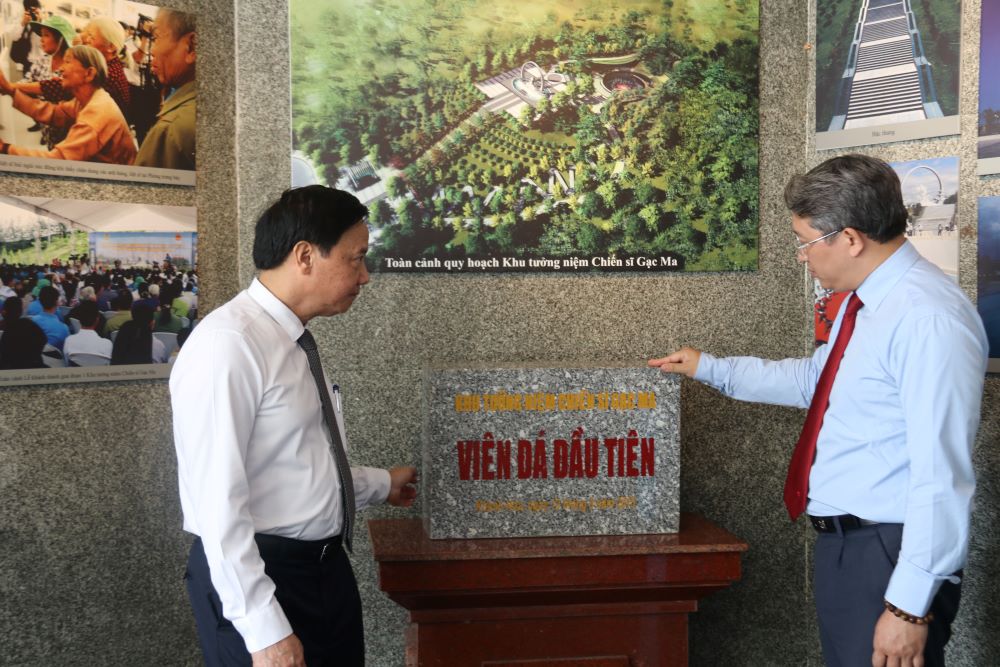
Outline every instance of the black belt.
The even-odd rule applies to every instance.
[[[321,562],[337,553],[341,546],[343,538],[339,535],[316,541],[301,540],[267,534],[258,533],[254,536],[260,555],[264,560]]]
[[[853,515],[845,514],[846,515],[819,517],[809,516],[810,521],[817,532],[824,533],[832,533],[845,532],[864,527],[879,525],[879,522],[863,519]]]

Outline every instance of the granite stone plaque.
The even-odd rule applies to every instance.
[[[423,448],[423,486],[426,529],[432,539],[670,533],[679,529],[680,438],[680,380],[652,368],[597,368],[439,369],[426,372],[424,395],[426,419]]]

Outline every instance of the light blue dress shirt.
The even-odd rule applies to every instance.
[[[884,598],[910,614],[925,615],[941,583],[964,566],[968,552],[969,518],[975,483],[971,455],[978,426],[988,350],[984,327],[974,307],[954,282],[921,256],[907,241],[865,279],[856,292],[864,305],[857,315],[856,327],[838,371],[818,439],[816,458],[810,474],[808,513],[814,516],[849,514],[880,522],[904,524],[901,552]],[[747,357],[716,358],[703,352],[695,377],[736,399],[807,408],[832,345],[823,345],[810,358],[769,361]],[[832,328],[830,341],[836,340],[845,309],[843,304]]]

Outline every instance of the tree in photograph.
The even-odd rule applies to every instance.
[[[396,211],[399,230],[404,234],[412,233],[415,228],[420,224],[420,214],[419,209],[416,203],[413,199],[405,198],[400,200]]]
[[[618,197],[621,192],[620,186],[616,180],[612,179],[608,179],[599,185],[596,191],[602,200],[605,206],[609,209],[615,208]]]
[[[386,189],[387,193],[390,198],[397,199],[404,196],[407,191],[405,183],[400,176],[391,176],[386,183]]]
[[[380,229],[392,222],[392,210],[386,199],[380,199],[369,205],[369,213],[368,222],[376,229]]]

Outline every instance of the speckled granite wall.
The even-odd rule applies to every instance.
[[[788,177],[826,158],[810,145],[812,68],[810,1],[762,0],[760,271],[748,274],[617,276],[377,276],[349,314],[315,326],[326,365],[342,387],[355,460],[383,466],[419,461],[421,420],[420,389],[424,366],[613,360],[633,365],[687,343],[719,353],[777,357],[807,353],[811,341],[806,276],[795,264],[781,190]],[[198,665],[200,658],[181,578],[187,541],[180,529],[167,390],[162,381],[0,390],[0,634],[4,665]],[[682,383],[682,510],[699,512],[749,542],[741,583],[704,601],[690,623],[692,665],[821,665],[808,579],[811,530],[787,522],[780,499],[787,456],[803,420],[801,411],[737,403],[693,382]],[[196,190],[2,175],[0,186],[7,194],[34,195],[43,187],[54,196],[192,205],[199,209],[203,304],[224,302],[252,277],[249,254],[254,216],[290,182],[287,0],[174,0],[172,6],[199,11],[199,184]],[[1000,380],[989,378],[976,460],[980,483],[965,595],[949,657],[951,666],[976,667],[995,664],[1000,651],[1000,602],[993,585],[1000,566],[1000,452]],[[974,174],[980,0],[963,2],[962,136],[863,149],[892,161],[960,154],[961,284],[975,293],[975,196],[1000,194],[1000,178],[977,179]],[[354,560],[366,611],[369,665],[402,665],[405,613],[380,594],[367,540],[359,540]],[[403,516],[401,511],[386,507],[368,516]]]

